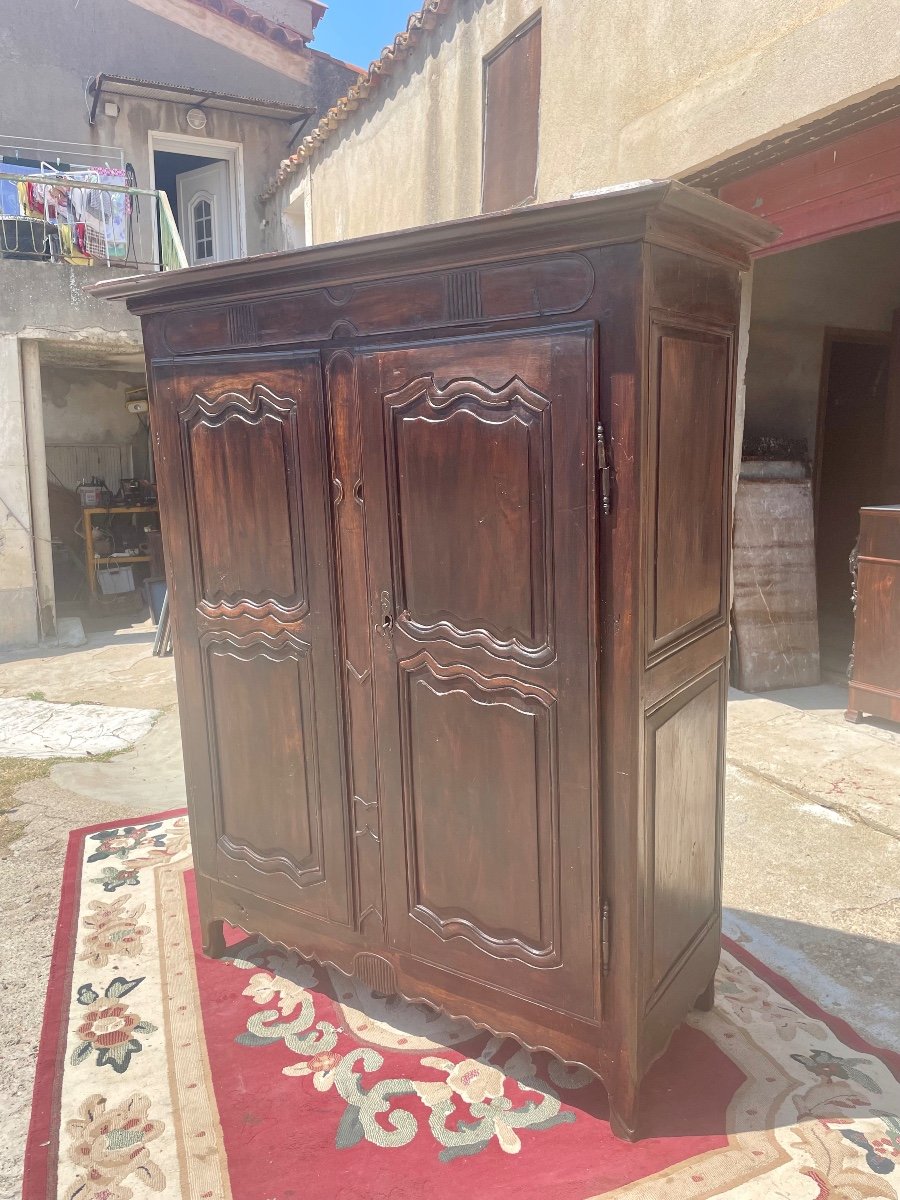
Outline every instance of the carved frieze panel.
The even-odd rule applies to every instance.
[[[343,286],[333,286],[232,305],[211,305],[173,314],[163,322],[163,336],[169,351],[176,354],[223,349],[233,346],[266,346],[297,340],[299,330],[306,341],[427,329],[447,325],[557,315],[578,311],[587,301],[594,288],[594,270],[589,260],[581,254],[566,254],[538,260],[528,259],[512,263],[479,265],[457,271],[435,272]]]

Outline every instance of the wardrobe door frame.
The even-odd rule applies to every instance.
[[[346,807],[342,692],[332,651],[339,639],[331,512],[331,489],[321,359],[315,348],[152,358],[153,418],[162,519],[166,535],[170,604],[173,611],[186,772],[198,869],[211,880],[297,912],[298,916],[352,928],[354,911]],[[243,660],[259,675],[267,663],[297,719],[287,725],[277,743],[284,746],[296,729],[296,745],[286,751],[281,775],[292,781],[297,762],[304,771],[296,795],[306,806],[308,842],[306,861],[296,861],[291,847],[272,846],[262,854],[251,845],[232,844],[222,823],[228,780],[221,778],[212,673],[219,655],[230,672]],[[283,510],[274,514],[280,588],[264,595],[247,584],[257,560],[274,566],[275,549],[256,555],[250,541],[213,525],[211,545],[219,548],[221,578],[239,578],[240,585],[211,596],[203,558],[203,504],[213,504],[212,496],[198,500],[191,464],[192,430],[202,431],[211,473],[234,465],[233,446],[215,451],[215,437],[228,439],[228,422],[235,421],[232,442],[243,426],[266,430],[266,436],[241,443],[244,488],[238,478],[236,492],[247,497],[247,519],[258,533],[252,505],[254,479]],[[259,685],[256,701],[246,699],[253,719],[262,707],[261,730],[279,721],[266,686]],[[253,800],[247,779],[238,806],[246,805],[251,826]],[[240,518],[240,509],[229,514],[224,498],[218,519]],[[270,755],[274,776],[278,778],[279,763]]]
[[[381,815],[384,833],[387,945],[391,950],[467,978],[490,991],[507,992],[592,1020],[600,1017],[600,914],[599,725],[598,492],[594,457],[597,410],[597,326],[593,323],[522,328],[356,348],[362,436]],[[409,358],[411,377],[396,396],[401,407],[422,408],[421,421],[440,421],[443,409],[453,418],[461,405],[485,426],[511,421],[534,426],[526,458],[543,455],[549,480],[575,477],[575,483],[551,482],[545,534],[553,585],[538,606],[546,637],[502,636],[487,626],[464,632],[445,619],[414,632],[398,567],[400,550],[398,460],[388,449],[390,417],[382,400],[382,362]],[[544,852],[547,913],[546,951],[505,929],[494,937],[480,933],[464,913],[429,914],[416,902],[417,848],[412,841],[411,755],[416,742],[403,710],[400,665],[410,686],[418,682],[449,695],[462,687],[476,704],[487,702],[519,711],[516,720],[535,723],[535,737],[547,745],[535,773],[535,786],[546,800],[537,822],[551,821],[536,837]],[[490,384],[470,380],[464,357],[467,345],[492,376]],[[559,675],[577,670],[576,642],[585,661],[581,682],[556,695]],[[568,523],[552,514],[553,506],[580,494],[587,493],[570,508],[577,515]],[[523,362],[522,373],[541,377],[547,396],[517,377],[516,356]],[[405,860],[403,885],[394,875],[402,846]],[[564,405],[554,439],[549,413]],[[579,721],[574,713],[576,692],[585,698]],[[576,903],[569,894],[573,870],[578,876]],[[579,613],[564,602],[574,587]],[[542,569],[534,577],[536,587],[546,587]],[[397,663],[393,644],[401,644],[403,663]],[[404,887],[408,906],[400,905],[399,887]],[[572,835],[576,825],[581,829],[581,848]],[[542,684],[542,671],[557,683]],[[428,360],[440,363],[432,375]],[[540,792],[541,778],[551,791]],[[560,784],[560,755],[565,777]]]

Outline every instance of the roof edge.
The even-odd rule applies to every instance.
[[[428,33],[443,21],[456,4],[457,0],[426,0],[420,10],[409,17],[406,27],[370,66],[361,77],[325,114],[312,132],[303,139],[295,152],[280,163],[278,170],[263,192],[259,196],[260,201],[268,199],[315,154],[340,126],[376,92],[383,81],[391,76],[399,65],[410,56]]]

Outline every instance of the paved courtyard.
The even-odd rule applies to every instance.
[[[842,720],[845,689],[824,687],[753,697],[734,692],[730,703],[724,881],[727,930],[824,1007],[845,1018],[871,1040],[897,1048],[900,1036],[900,731],[874,722],[851,727]],[[0,774],[0,821],[8,826],[0,841],[0,904],[5,915],[0,986],[5,1019],[0,1034],[0,1101],[6,1118],[0,1128],[0,1200],[15,1200],[21,1185],[21,1163],[67,835],[72,828],[180,807],[185,799],[172,660],[151,657],[152,629],[138,627],[93,639],[80,649],[0,660]],[[131,748],[99,760],[90,740],[96,732],[115,737]],[[85,757],[65,757],[66,733],[78,729],[68,748],[85,748]],[[41,746],[41,726],[58,739]],[[23,738],[29,758],[10,756],[20,745]],[[15,726],[4,720],[9,712],[19,714]]]

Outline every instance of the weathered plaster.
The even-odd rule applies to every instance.
[[[312,73],[312,56],[294,52],[232,22],[219,13],[200,8],[189,0],[129,0],[152,13],[159,13],[182,28],[214,40],[231,50],[244,54],[265,66],[304,83],[309,83]],[[232,90],[223,86],[220,90]]]
[[[136,346],[141,344],[139,322],[121,305],[97,300],[84,292],[84,285],[122,273],[117,271],[81,267],[60,263],[0,260],[0,291],[4,300],[0,305],[0,334],[8,333],[36,339],[84,339],[89,341]]]
[[[45,364],[42,368],[43,406],[43,422],[46,442],[68,444],[108,444],[131,445],[135,472],[140,477],[145,477],[148,469],[147,433],[137,416],[125,408],[126,389],[142,386],[146,381],[143,373],[50,366]]]
[[[38,640],[37,603],[32,545],[32,532],[22,382],[22,369],[18,339],[13,336],[0,336],[0,646],[35,645]]]
[[[542,68],[538,200],[542,202],[630,179],[683,174],[894,84],[900,79],[900,0],[681,0],[651,5],[635,0],[595,5],[569,0],[461,0],[451,17],[436,28],[368,103],[363,103],[311,159],[314,238],[319,242],[472,215],[480,210],[483,58],[540,6],[542,17]],[[284,189],[272,199],[272,210],[278,215],[286,203]]]

